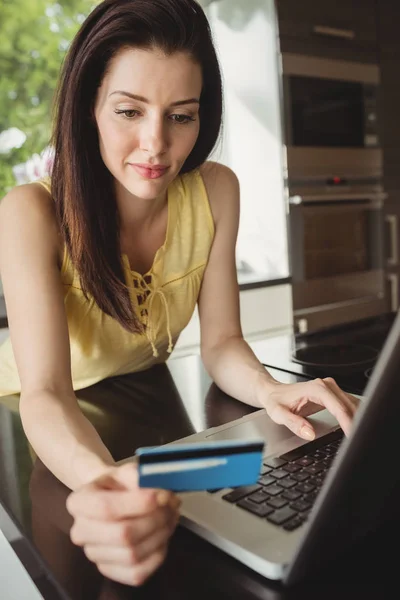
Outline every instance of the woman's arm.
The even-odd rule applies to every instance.
[[[309,422],[298,414],[309,401],[325,406],[336,418],[347,434],[358,403],[357,399],[343,392],[331,378],[295,384],[283,384],[275,380],[261,363],[243,338],[240,321],[239,291],[236,272],[235,251],[239,220],[239,184],[236,176],[228,167],[214,163],[206,163],[201,170],[208,194],[216,230],[213,244],[203,281],[198,304],[201,330],[201,353],[204,364],[211,377],[220,388],[228,394],[248,404],[266,408],[268,413],[276,422],[284,424],[297,434],[306,439],[313,439],[314,432]]]
[[[37,454],[53,474],[73,491],[68,497],[67,508],[75,520],[70,534],[73,542],[82,547],[90,560],[95,563],[102,574],[127,584],[139,585],[153,573],[164,560],[170,538],[178,522],[179,499],[170,492],[138,488],[136,466],[132,463],[113,467],[113,459],[94,428],[81,412],[74,393],[71,377],[69,338],[60,273],[60,242],[56,225],[53,202],[47,193],[36,184],[18,187],[4,198],[0,207],[0,270],[3,282],[12,342],[22,386],[20,408],[23,425],[28,438]]]
[[[68,487],[74,489],[100,475],[109,465],[113,464],[113,459],[94,428],[82,413],[77,402],[72,385],[68,328],[64,305],[64,298],[60,274],[60,254],[61,243],[57,228],[53,202],[46,190],[37,183],[15,187],[0,203],[0,271],[3,285],[12,344],[21,382],[20,412],[26,434],[35,451],[47,467]]]
[[[204,278],[198,303],[201,328],[201,348],[202,358],[206,368],[218,386],[230,395],[252,406],[262,407],[256,392],[256,381],[261,378],[271,390],[276,382],[259,361],[243,338],[240,320],[239,291],[235,257],[235,250],[239,221],[239,184],[236,176],[228,167],[207,161],[201,171],[207,190],[215,224],[215,236]]]

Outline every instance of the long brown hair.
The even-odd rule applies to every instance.
[[[181,170],[182,174],[197,168],[207,159],[219,137],[222,118],[222,92],[221,75],[209,25],[203,10],[195,0],[104,0],[87,17],[74,39],[64,61],[56,96],[54,125],[52,141],[55,153],[52,175],[52,191],[65,244],[75,267],[79,273],[82,289],[87,298],[89,294],[103,311],[114,318],[128,331],[141,331],[142,327],[133,309],[125,280],[119,241],[119,220],[112,176],[101,159],[96,126],[92,118],[96,96],[110,61],[120,49],[125,47],[158,48],[169,54],[176,52],[187,52],[202,67],[203,85],[200,101],[200,129],[197,141]]]

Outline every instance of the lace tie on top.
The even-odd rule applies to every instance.
[[[167,352],[171,354],[173,347],[172,340],[172,336],[170,328],[170,319],[168,303],[164,292],[161,287],[150,291],[148,298],[148,318],[146,330],[146,334],[152,348],[154,357],[158,357],[159,353],[155,345],[156,333],[154,323],[152,316],[153,303],[156,296],[158,295],[163,305],[165,310],[167,331],[168,339],[168,345]]]
[[[153,306],[155,297],[159,296],[166,315],[166,324],[168,339],[168,345],[167,352],[171,353],[173,348],[172,337],[170,325],[170,317],[168,303],[162,287],[155,287],[154,284],[152,274],[148,274],[139,278],[133,277],[134,287],[140,290],[137,296],[137,302],[141,310],[141,317],[148,315],[144,322],[146,336],[151,346],[154,357],[158,357],[159,354],[155,344],[156,340],[156,336],[155,317],[153,313]],[[147,309],[142,305],[147,304]],[[152,287],[149,285],[153,283]]]

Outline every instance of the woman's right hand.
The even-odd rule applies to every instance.
[[[137,466],[133,463],[127,463],[123,465],[110,467],[104,474],[70,494],[67,500],[67,511],[75,518],[70,534],[73,543],[82,546],[87,557],[96,564],[100,572],[106,577],[125,584],[137,586],[143,584],[157,569],[165,559],[169,540],[176,527],[179,517],[180,499],[170,491],[138,488]]]

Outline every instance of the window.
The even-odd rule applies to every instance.
[[[51,157],[48,148],[50,136],[52,102],[61,63],[71,39],[88,13],[92,10],[95,4],[92,0],[64,0],[60,3],[43,0],[2,0],[0,7],[1,36],[0,47],[0,199],[16,184],[34,180],[42,176],[49,168]]]

